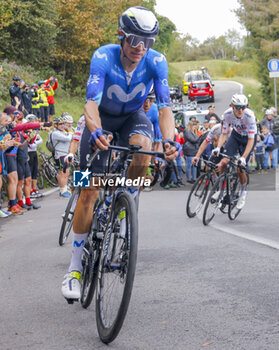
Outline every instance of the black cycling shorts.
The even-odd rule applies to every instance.
[[[32,180],[36,180],[38,175],[38,160],[37,151],[31,151],[29,152],[28,153],[29,159],[28,161],[30,169],[31,175]]]
[[[116,143],[121,146],[128,146],[130,138],[134,135],[138,134],[143,135],[147,137],[152,141],[154,137],[153,129],[152,124],[148,118],[145,114],[143,108],[140,109],[126,116],[121,117],[110,115],[100,112],[102,126],[103,130],[119,133],[119,141]],[[85,127],[80,143],[80,166],[81,170],[86,169],[87,157],[89,153],[90,147],[88,141],[90,137],[91,133],[87,127]],[[106,163],[109,151],[101,151],[98,157],[93,161],[91,169],[92,173],[92,176],[101,176],[104,172],[106,167]]]
[[[17,164],[18,180],[23,180],[29,177],[31,177],[31,173],[28,161],[27,159],[17,159]]]
[[[17,156],[15,155],[6,155],[7,172],[9,174],[15,171],[17,171]]]
[[[238,134],[235,130],[233,130],[230,135],[224,147],[224,153],[229,156],[234,156],[238,154],[238,152],[240,156],[242,156],[245,150],[248,140],[248,136],[242,136]],[[246,160],[246,164],[247,164],[254,148],[254,146],[251,151]],[[255,137],[255,142],[256,140],[256,135]]]
[[[55,164],[57,168],[57,169],[62,170],[63,170],[65,156],[62,156],[57,159],[55,159]]]
[[[53,104],[49,104],[49,115],[54,116],[55,114],[55,105]]]

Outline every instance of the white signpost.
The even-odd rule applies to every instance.
[[[269,76],[270,78],[274,78],[274,89],[275,103],[275,107],[277,111],[277,95],[276,82],[276,78],[279,77],[279,60],[277,59],[272,59],[268,62]]]

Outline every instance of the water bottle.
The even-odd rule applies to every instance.
[[[100,222],[104,225],[105,225],[107,217],[107,211],[111,203],[112,199],[112,195],[109,195],[105,200],[100,210]]]

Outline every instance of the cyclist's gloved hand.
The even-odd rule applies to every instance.
[[[192,164],[195,165],[198,163],[199,159],[199,157],[195,156],[192,160]]]
[[[218,147],[214,148],[212,151],[212,155],[217,156],[219,156],[220,152],[220,148]]]
[[[74,160],[74,155],[71,153],[70,153],[66,155],[64,159],[64,162],[68,163],[72,163]]]
[[[244,169],[246,166],[246,159],[244,157],[240,157],[238,160],[239,165],[241,165]]]
[[[109,145],[109,142],[113,139],[113,135],[112,134],[108,134],[108,135],[106,138],[105,136],[102,129],[100,128],[99,128],[92,132],[88,142],[94,149],[99,148],[103,150],[107,150]]]

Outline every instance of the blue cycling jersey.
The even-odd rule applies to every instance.
[[[162,136],[161,131],[159,125],[159,117],[157,105],[154,103],[153,103],[150,108],[146,114],[146,115],[152,123],[154,132],[154,142],[161,142],[162,140]]]
[[[157,103],[159,109],[170,105],[168,79],[168,67],[166,59],[162,54],[154,50],[149,49],[139,63],[133,73],[130,84],[128,84],[125,71],[120,60],[120,45],[109,44],[101,47],[94,52],[91,62],[89,78],[87,84],[87,91],[86,102],[91,100],[98,104],[100,110],[111,115],[119,116],[129,114],[141,108],[153,84],[156,97]]]

